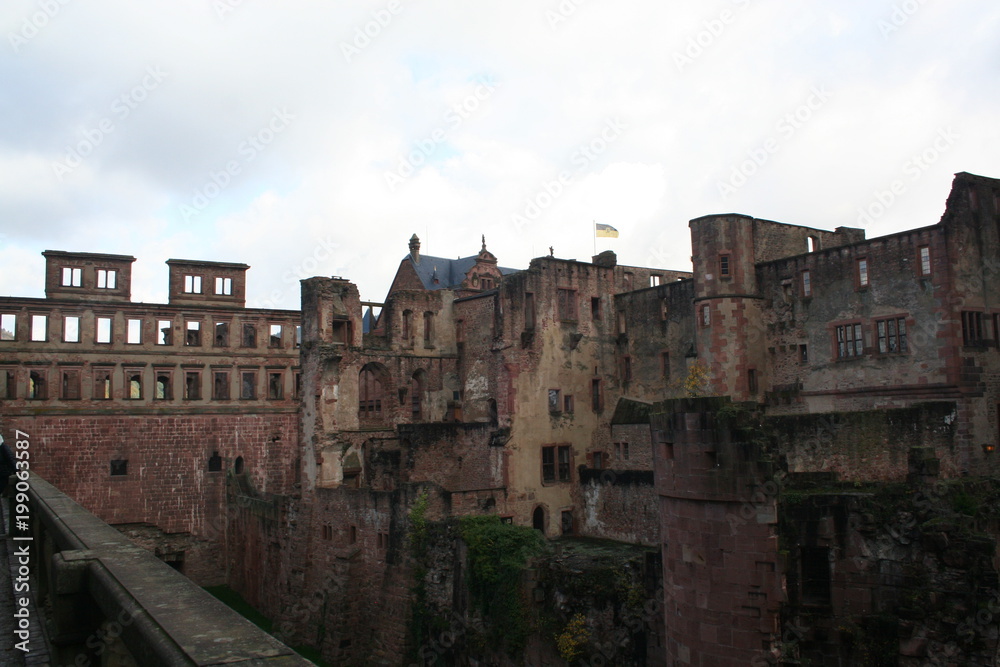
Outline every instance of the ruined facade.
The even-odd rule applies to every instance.
[[[35,470],[142,544],[170,555],[186,551],[184,570],[208,580],[219,574],[266,614],[283,619],[279,632],[339,663],[395,664],[416,649],[410,625],[414,575],[408,537],[412,507],[425,502],[430,521],[486,513],[557,536],[604,538],[660,551],[663,602],[626,636],[630,659],[665,665],[761,665],[801,659],[846,666],[873,652],[918,665],[949,639],[962,611],[992,604],[989,587],[996,580],[998,519],[986,509],[997,474],[1000,310],[1000,181],[959,173],[939,224],[868,240],[860,229],[820,230],[730,214],[691,220],[693,272],[622,266],[611,252],[587,262],[540,256],[524,270],[503,269],[483,242],[478,254],[454,260],[424,254],[414,234],[383,303],[362,303],[357,286],[339,277],[303,280],[301,312],[245,309],[242,265],[171,260],[171,302],[161,305],[129,303],[130,257],[47,252],[47,299],[0,299],[4,428],[33,429],[43,443]],[[445,540],[429,576],[439,605],[463,607],[461,545]],[[972,664],[986,664],[996,645],[995,622],[973,624],[968,643],[954,646]],[[925,581],[935,582],[928,618],[911,618]],[[941,544],[960,544],[970,557],[956,561]],[[554,594],[538,583],[539,601]]]

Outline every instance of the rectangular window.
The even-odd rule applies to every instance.
[[[557,451],[558,461],[558,481],[570,481],[571,465],[570,450],[570,446],[559,446]]]
[[[574,523],[572,510],[561,510],[561,533],[565,535],[570,535],[574,533]]]
[[[125,398],[128,400],[137,400],[143,398],[142,385],[142,375],[141,370],[135,369],[125,369],[125,387],[126,394]]]
[[[591,306],[592,320],[596,322],[602,320],[602,314],[601,301],[600,297],[591,297]]]
[[[82,269],[73,267],[62,267],[62,277],[61,286],[68,287],[82,287]]]
[[[632,291],[634,273],[629,272],[625,272],[623,275],[625,291]]]
[[[127,467],[128,461],[123,459],[118,459],[110,461],[110,476],[127,476]]]
[[[279,372],[268,372],[268,398],[272,400],[278,400],[283,399],[283,373]]]
[[[622,460],[629,460],[630,456],[629,449],[629,442],[621,442]]]
[[[214,343],[214,347],[229,347],[229,322],[215,322]]]
[[[184,293],[195,294],[202,294],[202,277],[193,275],[184,275]]]
[[[861,323],[853,323],[836,327],[837,358],[848,358],[861,356],[863,352],[863,337]]]
[[[16,398],[16,380],[15,371],[10,369],[0,370],[0,398],[12,400]]]
[[[334,344],[345,345],[350,342],[350,322],[346,320],[333,319],[332,324],[332,338]],[[301,326],[297,326],[296,336],[297,338],[297,347],[301,345]]]
[[[525,322],[524,327],[527,332],[535,329],[535,302],[533,293],[525,293],[524,318]]]
[[[103,344],[108,344],[112,342],[112,319],[109,317],[97,317],[95,323],[95,342]]]
[[[962,311],[963,345],[972,346],[981,344],[984,340],[983,323],[983,313],[971,311]]]
[[[548,389],[548,401],[549,411],[555,413],[560,411],[560,389]]]
[[[811,297],[811,277],[809,271],[802,271],[802,297]]]
[[[668,300],[665,298],[660,300],[660,317],[661,321],[665,322],[668,318],[669,312],[669,307]]]
[[[43,400],[47,398],[47,384],[46,371],[42,370],[34,370],[29,372],[29,382],[27,399],[32,400]]]
[[[232,295],[232,278],[215,277],[215,295]]]
[[[603,408],[603,393],[601,380],[596,378],[591,380],[591,388],[592,410],[595,412],[600,412]]]
[[[548,447],[542,447],[542,482],[554,482],[556,473],[555,456],[555,447],[550,446]]]
[[[43,342],[47,341],[47,321],[48,319],[47,315],[31,315],[31,324],[30,339],[34,342]]]
[[[464,320],[460,319],[456,321],[456,328],[455,332],[456,342],[460,344],[465,342],[465,325]]]
[[[706,327],[710,325],[711,321],[711,316],[710,307],[707,303],[701,306],[701,320],[702,326]]]
[[[661,285],[662,280],[662,276],[654,274],[650,276],[650,286],[653,287]]]
[[[297,399],[301,398],[302,394],[302,372],[294,372],[294,398]]]
[[[170,371],[160,370],[156,372],[156,379],[154,396],[154,400],[172,400],[173,396],[172,387],[172,374]]]
[[[923,276],[927,276],[931,274],[931,266],[930,251],[928,246],[923,246],[919,248],[920,274]]]
[[[185,400],[201,400],[201,373],[198,371],[187,371],[185,374],[184,397]]]
[[[661,375],[662,379],[669,380],[670,374],[670,356],[668,352],[662,352],[661,355]]]
[[[600,470],[604,468],[604,456],[603,452],[592,452],[592,467],[595,469]]]
[[[857,259],[857,283],[859,288],[866,288],[869,284],[869,279],[867,258]]]
[[[622,362],[621,371],[622,381],[626,383],[632,381],[632,365],[630,356],[627,355],[622,357]]]
[[[831,600],[831,565],[829,548],[821,547],[802,547],[800,552],[802,581],[801,592],[803,602],[814,604],[828,604]]]
[[[241,373],[241,387],[240,398],[246,400],[256,399],[257,394],[256,389],[256,373],[252,371],[245,371]]]
[[[80,342],[80,316],[65,316],[63,324],[63,342],[76,343]]]
[[[895,353],[903,353],[907,352],[906,328],[905,318],[894,318],[885,320],[878,320],[876,323],[877,345],[880,354]]]
[[[244,322],[242,328],[242,336],[241,345],[244,347],[253,348],[257,348],[257,339],[256,335],[257,331],[255,323]]]
[[[8,313],[0,314],[0,341],[14,341],[16,338],[16,314]]]
[[[627,323],[626,314],[624,310],[619,310],[616,314],[616,330],[619,335],[623,335],[627,333]]]
[[[302,329],[301,325],[296,325],[295,332],[295,348],[301,348],[302,338]]]
[[[564,412],[570,414],[574,413],[574,399],[572,395],[565,395],[563,401]]]
[[[142,319],[127,319],[127,344],[142,344]]]
[[[730,255],[726,254],[722,254],[719,258],[719,275],[722,277],[730,277]]]
[[[425,345],[431,345],[433,338],[433,328],[434,316],[432,312],[425,312],[423,316],[423,339]]]
[[[110,289],[112,290],[117,288],[117,270],[97,269],[96,274],[96,287],[100,289]]]
[[[201,321],[186,321],[185,346],[201,346]]]
[[[800,362],[804,364],[804,363],[808,363],[809,358],[808,355],[808,346],[805,344],[799,344],[799,350]]]
[[[558,310],[560,321],[577,321],[577,314],[576,291],[569,289],[557,289],[558,305]]]
[[[757,373],[756,369],[748,369],[747,373],[748,383],[748,392],[751,394],[758,394],[758,380]]]
[[[77,400],[81,398],[81,371],[78,369],[64,369],[61,373],[61,388],[60,395],[63,400]]]
[[[228,371],[213,371],[213,392],[212,396],[213,400],[227,400],[230,398],[229,375]]]
[[[280,348],[282,345],[282,325],[278,324],[271,324],[269,327],[269,347],[274,348]]]
[[[92,398],[95,400],[110,400],[112,397],[112,382],[111,378],[112,372],[110,368],[98,368],[93,370],[94,385]]]
[[[173,324],[172,320],[167,320],[161,319],[157,321],[157,345],[172,345],[172,340]]]

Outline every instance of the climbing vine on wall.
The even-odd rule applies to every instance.
[[[502,523],[499,516],[462,516],[459,525],[460,534],[468,548],[468,584],[473,602],[488,624],[491,643],[495,646],[505,642],[509,652],[521,652],[532,629],[529,617],[529,606],[522,596],[520,584],[522,573],[529,559],[542,551],[544,543],[541,533],[531,528]]]

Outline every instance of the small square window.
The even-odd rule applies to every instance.
[[[62,267],[62,277],[61,286],[68,287],[82,287],[82,269],[75,267]]]
[[[96,274],[96,287],[100,289],[117,289],[117,270],[101,269],[97,269]]]
[[[110,476],[127,476],[127,471],[128,461],[124,459],[118,459],[110,461]]]

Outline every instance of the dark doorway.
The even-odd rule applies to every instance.
[[[544,532],[545,528],[545,515],[543,507],[539,506],[534,510],[533,514],[532,525],[534,529]]]

